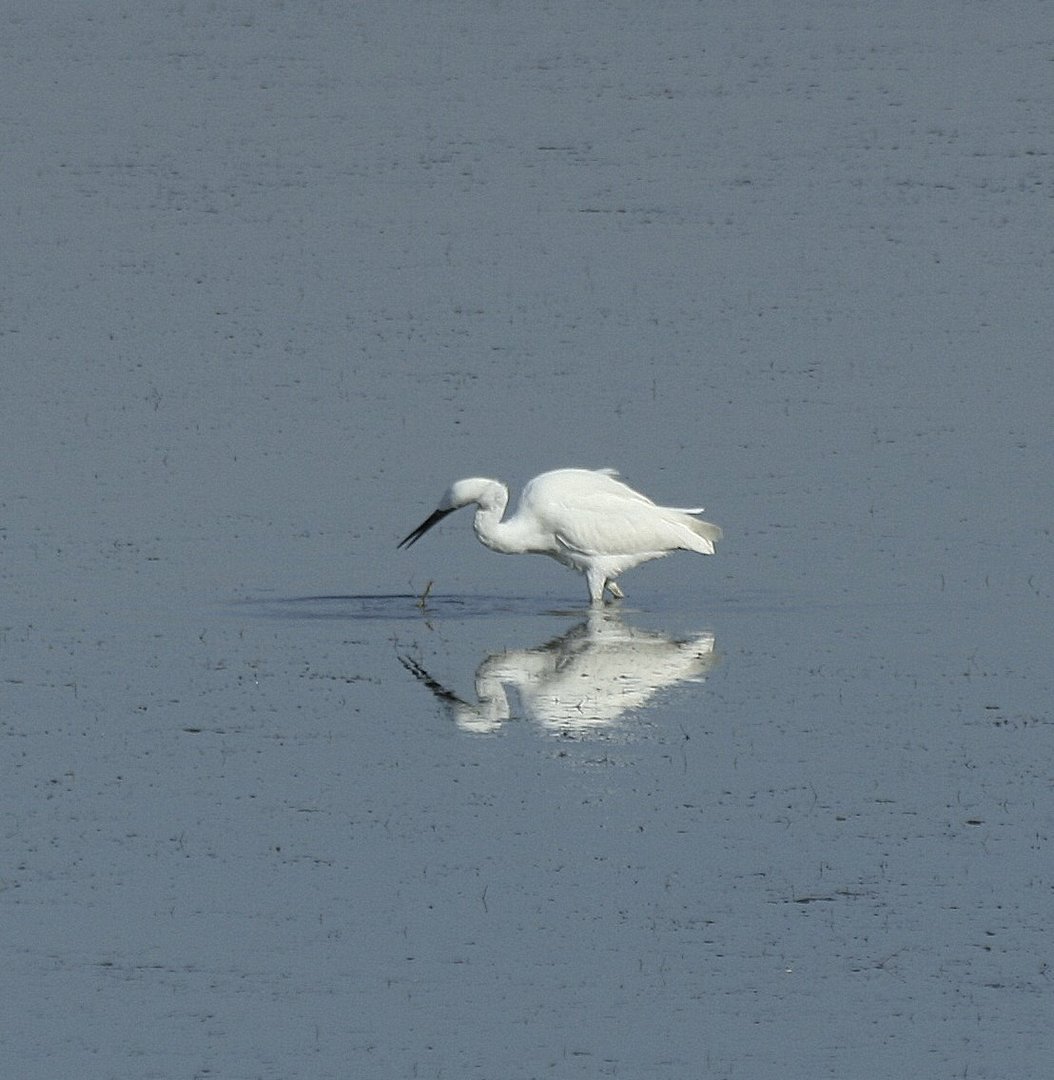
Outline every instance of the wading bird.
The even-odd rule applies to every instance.
[[[661,507],[618,480],[615,470],[560,469],[538,475],[525,486],[514,514],[506,521],[501,520],[510,496],[506,485],[493,479],[471,478],[455,481],[444,495],[437,509],[397,545],[402,548],[411,546],[452,511],[475,503],[473,527],[480,542],[497,553],[542,553],[586,575],[591,604],[602,603],[605,590],[616,600],[624,595],[614,579],[627,570],[680,549],[713,555],[715,542],[721,537],[721,528],[695,517],[702,509]]]

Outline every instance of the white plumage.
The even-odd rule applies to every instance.
[[[471,504],[477,505],[473,525],[480,542],[498,553],[543,553],[586,575],[591,603],[602,603],[605,590],[615,599],[624,596],[615,579],[627,570],[678,549],[713,555],[715,542],[722,536],[720,528],[695,516],[704,508],[663,508],[618,480],[615,470],[562,469],[540,474],[525,486],[514,514],[506,521],[501,520],[510,498],[506,484],[486,478],[460,479],[450,486],[435,512],[398,544],[407,548],[452,511]]]

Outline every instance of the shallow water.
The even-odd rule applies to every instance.
[[[9,17],[0,41],[8,239],[0,253],[2,514],[3,960],[5,1073],[22,1077],[686,1077],[1042,1077],[1050,1057],[1051,601],[1050,250],[1037,223],[1049,205],[1049,54],[1025,4],[1016,20],[946,5],[897,12],[766,5],[550,11],[511,7],[80,11],[37,6]],[[494,557],[456,515],[408,553],[394,547],[458,475],[495,475],[513,484],[557,465],[615,466],[656,501],[705,506],[727,535],[714,559],[677,556],[626,574],[624,604],[590,614],[584,582],[549,560]]]

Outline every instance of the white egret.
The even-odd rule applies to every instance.
[[[473,526],[479,541],[498,553],[536,553],[548,555],[563,564],[586,575],[591,604],[602,603],[605,590],[616,600],[624,596],[615,579],[625,571],[678,549],[713,555],[721,528],[694,516],[704,509],[661,507],[621,482],[613,469],[592,470],[572,468],[543,473],[530,481],[523,490],[515,513],[506,521],[501,520],[509,500],[508,486],[496,480],[475,477],[455,481],[443,496],[437,509],[397,546],[402,548],[411,546],[451,512],[471,504],[477,505]]]

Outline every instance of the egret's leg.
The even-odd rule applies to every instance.
[[[606,581],[605,586],[613,598],[617,600],[624,599],[624,593],[614,580],[610,579]]]
[[[603,601],[603,594],[606,582],[603,574],[595,569],[591,568],[586,570],[586,575],[591,603],[595,605],[600,605]]]

